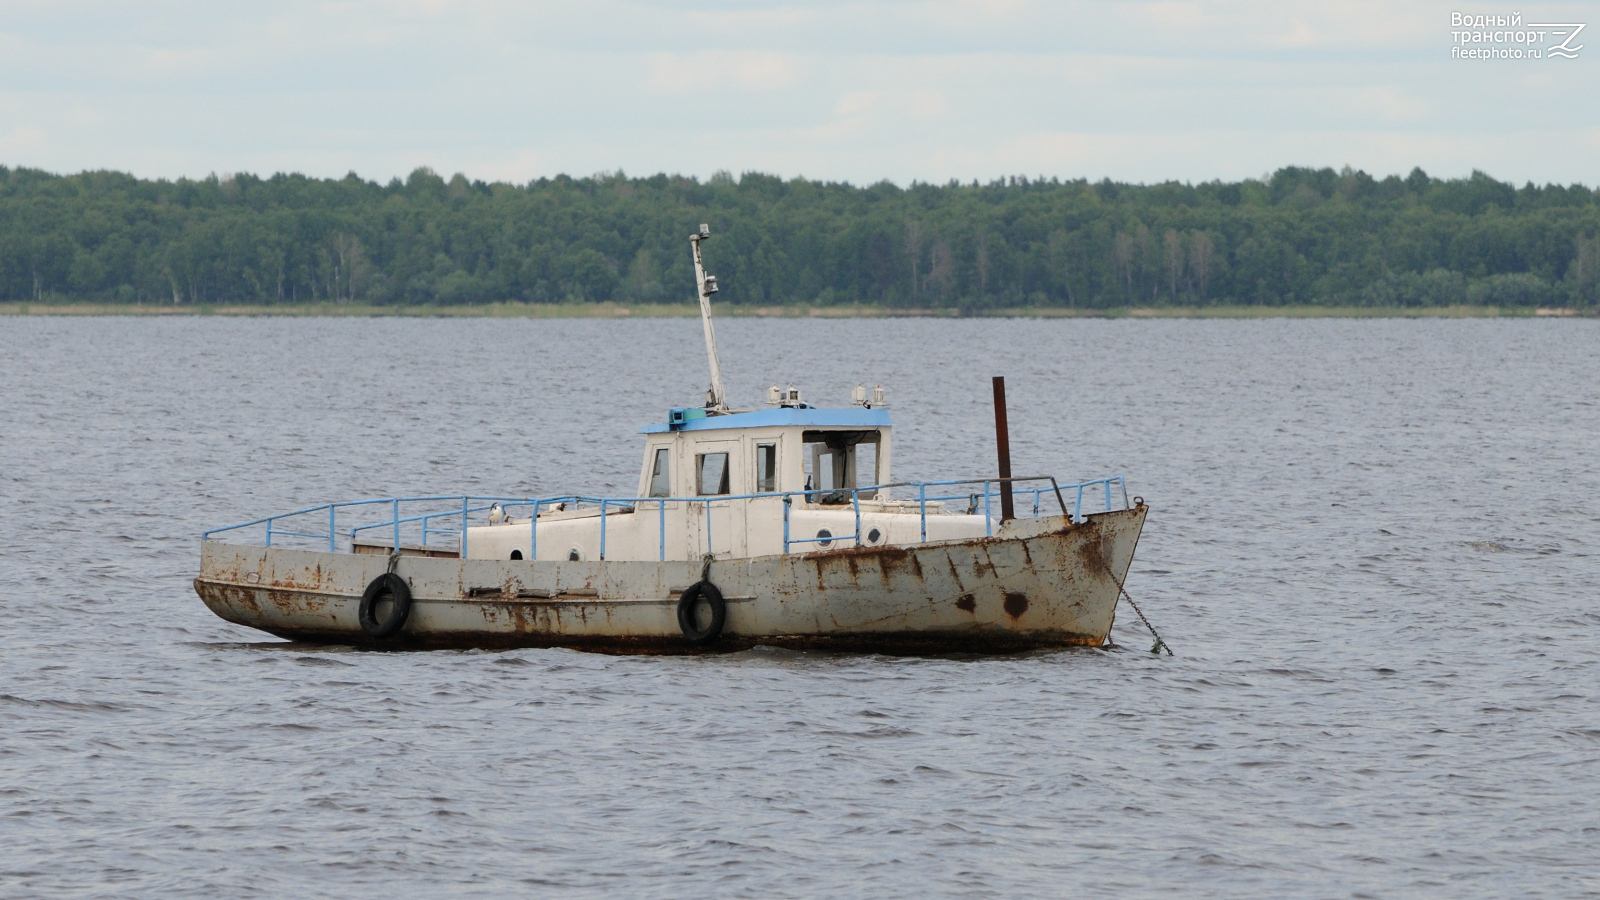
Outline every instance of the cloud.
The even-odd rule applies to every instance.
[[[65,171],[110,167],[166,177],[221,171],[300,171],[337,177],[352,169],[381,181],[424,163],[442,171],[518,181],[558,173],[760,171],[862,182],[990,178],[1016,173],[1140,180],[1234,178],[1287,164],[1351,165],[1385,173],[1420,165],[1437,174],[1464,174],[1477,167],[1513,179],[1597,182],[1595,133],[1581,115],[1600,85],[1593,57],[1535,65],[1451,61],[1448,8],[1373,2],[1038,2],[1034,0],[732,3],[556,3],[290,0],[217,4],[154,0],[144,4],[12,0],[0,29],[0,163]],[[1527,17],[1573,9],[1525,7]]]
[[[0,153],[8,157],[27,156],[47,149],[50,145],[50,135],[46,130],[37,126],[19,126],[10,129],[0,135]]]
[[[841,118],[859,118],[872,111],[878,103],[882,96],[879,92],[869,91],[856,91],[841,96],[834,107],[834,116]]]
[[[769,93],[795,87],[799,83],[801,64],[793,55],[767,52],[729,52],[706,51],[690,54],[659,54],[654,57],[652,72],[647,84],[650,90],[661,92],[684,92],[688,93],[731,90],[747,93]]]

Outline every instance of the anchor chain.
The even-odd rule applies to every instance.
[[[1150,652],[1159,654],[1164,649],[1169,657],[1176,656],[1156,630],[1133,599],[1128,593],[1120,580],[1112,574],[1113,581],[1117,584],[1121,597],[1126,600],[1135,611],[1141,621],[1154,637],[1155,641]]]

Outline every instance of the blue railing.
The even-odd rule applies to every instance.
[[[923,482],[901,482],[855,488],[686,497],[644,498],[595,498],[573,495],[545,498],[442,496],[373,499],[327,504],[206,531],[201,538],[264,525],[266,546],[271,547],[275,538],[289,537],[325,541],[329,552],[337,552],[340,534],[340,514],[372,507],[389,507],[389,518],[349,525],[346,533],[351,547],[366,532],[385,532],[386,542],[367,545],[400,550],[408,533],[417,535],[416,547],[455,551],[466,558],[471,517],[499,506],[509,516],[512,510],[525,510],[529,521],[535,522],[548,510],[574,511],[595,510],[599,518],[599,559],[605,559],[609,515],[637,514],[653,506],[657,514],[658,558],[666,560],[666,511],[670,505],[704,505],[702,520],[707,552],[714,552],[711,507],[732,501],[779,500],[783,506],[783,553],[788,554],[796,544],[832,545],[835,541],[861,544],[863,494],[870,500],[889,500],[890,490],[911,488],[918,504],[920,541],[927,541],[928,506],[966,500],[968,515],[984,514],[986,536],[993,536],[993,502],[1006,487],[1000,478]],[[1083,522],[1086,491],[1093,500],[1103,500],[1102,511],[1112,511],[1114,485],[1120,492],[1124,510],[1129,506],[1125,478],[1120,475],[1061,486],[1051,475],[1009,478],[1013,499],[1032,497],[1032,514],[1037,517],[1052,495],[1061,511],[1075,522]],[[854,520],[854,534],[801,537],[791,535],[791,512],[795,502],[810,503],[823,497],[838,498],[848,493]],[[402,505],[447,504],[451,507],[402,516]],[[530,527],[528,559],[538,559],[538,527]],[[433,535],[457,536],[456,547],[428,544]],[[981,485],[981,492],[948,493],[948,489],[964,485]],[[307,517],[315,517],[318,529],[325,514],[328,530],[308,531]],[[1027,482],[1050,482],[1035,488],[1017,487]],[[824,508],[846,505],[842,503],[815,504]],[[440,521],[455,521],[451,527],[438,527]],[[1072,492],[1071,510],[1063,492]]]

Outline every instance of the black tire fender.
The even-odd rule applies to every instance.
[[[680,628],[690,644],[699,645],[709,643],[719,637],[726,622],[726,605],[719,589],[711,582],[702,580],[682,592],[677,608],[677,617]],[[703,631],[696,628],[695,609],[703,600],[711,609],[711,621]]]
[[[412,603],[411,593],[406,582],[393,572],[377,576],[369,583],[362,597],[358,616],[362,629],[373,638],[388,638],[399,632],[407,620]],[[387,619],[381,622],[376,619],[375,612],[376,602],[386,594],[392,597],[393,607]]]

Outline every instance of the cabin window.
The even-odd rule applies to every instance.
[[[760,493],[777,491],[777,444],[756,444],[756,465],[755,492]]]
[[[648,493],[648,497],[671,497],[670,467],[670,448],[658,448],[655,452]]]
[[[730,494],[730,475],[728,466],[729,454],[726,452],[697,454],[697,494],[702,496]]]
[[[852,502],[851,489],[878,484],[877,470],[879,431],[848,431],[832,432],[808,431],[803,433],[803,464],[806,474],[805,490],[812,492],[808,499],[812,502],[827,504],[846,504]],[[872,499],[876,492],[861,492],[861,499]]]

